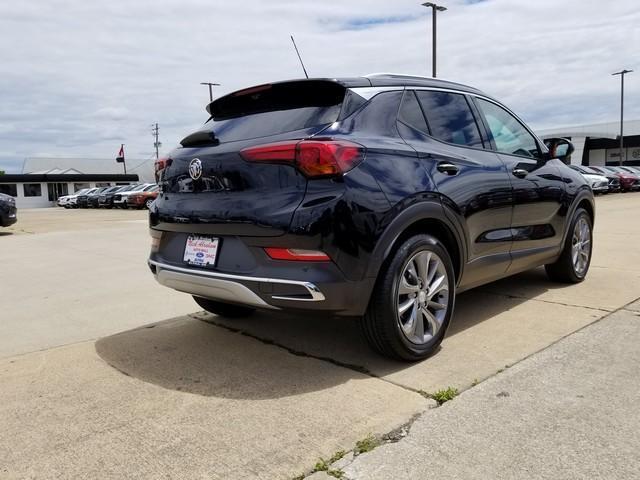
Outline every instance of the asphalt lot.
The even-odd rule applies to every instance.
[[[409,365],[381,359],[368,349],[353,322],[339,319],[308,319],[278,314],[260,314],[250,319],[227,321],[201,312],[188,296],[157,286],[145,264],[148,246],[146,211],[40,210],[20,211],[18,224],[0,232],[0,263],[3,272],[0,293],[0,478],[125,478],[289,478],[309,471],[320,456],[326,458],[338,450],[350,450],[363,436],[387,434],[435,405],[417,392],[432,392],[451,385],[462,390],[511,366],[640,297],[640,250],[632,239],[640,234],[640,193],[598,197],[593,259],[588,280],[572,287],[548,282],[541,268],[459,295],[454,321],[439,353],[424,362]]]

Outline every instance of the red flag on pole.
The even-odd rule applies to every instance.
[[[125,159],[124,148],[124,144],[121,144],[121,146],[118,154],[116,158],[116,162],[120,163],[124,163]]]

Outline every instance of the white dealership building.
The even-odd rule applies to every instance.
[[[614,165],[619,165],[620,155],[620,146],[619,142],[620,122],[610,122],[608,123],[592,124],[546,129],[535,131],[542,139],[556,137],[569,138],[574,145],[575,150],[571,157],[571,163],[578,165],[593,165],[597,166]],[[624,135],[623,164],[640,166],[640,120],[624,121]]]
[[[127,171],[125,175],[122,163],[117,163],[113,159],[67,158],[34,157],[25,159],[21,173],[0,175],[0,192],[16,197],[16,207],[21,208],[34,208],[55,206],[58,197],[76,192],[84,188],[118,185],[124,185],[141,182],[154,182],[153,160],[127,160]]]

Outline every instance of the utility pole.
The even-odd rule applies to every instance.
[[[159,140],[159,130],[158,123],[155,123],[152,130],[152,134],[155,138],[154,146],[155,148],[156,161],[158,160],[159,156],[159,149],[162,145],[162,144]]]
[[[622,69],[621,71],[613,73],[611,76],[620,75],[621,79],[621,91],[620,114],[620,146],[619,144],[620,152],[619,165],[622,166],[623,164],[623,154],[624,150],[623,145],[624,138],[623,137],[623,132],[624,110],[624,78],[625,74],[633,72],[633,70]]]
[[[448,9],[443,6],[437,5],[431,2],[427,2],[422,4],[422,6],[428,7],[432,8],[432,77],[436,79],[436,61],[437,39],[437,11],[445,11]]]
[[[215,86],[219,86],[222,84],[206,82],[202,82],[199,84],[203,85],[207,85],[209,89],[210,102],[214,101],[213,100],[212,87]]]

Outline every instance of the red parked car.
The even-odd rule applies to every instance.
[[[589,167],[605,175],[612,173],[616,174],[620,179],[620,184],[622,191],[640,190],[640,176],[639,176],[628,171],[621,167],[609,166],[605,167],[601,166],[591,166]]]
[[[155,186],[147,191],[143,191],[137,192],[132,194],[127,197],[127,207],[140,209],[145,208],[149,209],[154,200],[157,198],[159,191],[159,186]]]

